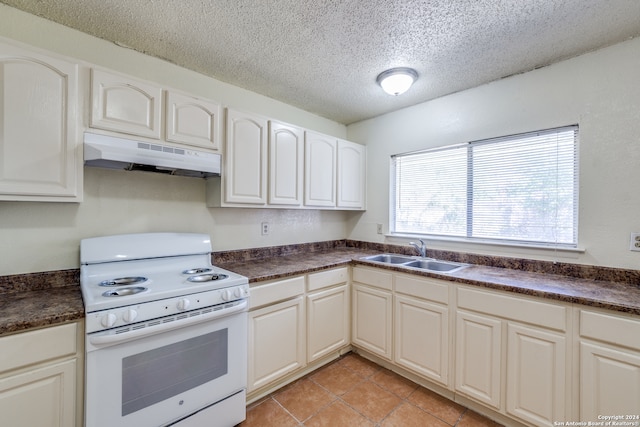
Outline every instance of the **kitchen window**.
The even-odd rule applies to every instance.
[[[459,239],[481,242],[573,248],[577,247],[578,207],[578,126],[575,125],[454,145],[405,154],[391,156],[391,233],[397,235],[412,235]]]

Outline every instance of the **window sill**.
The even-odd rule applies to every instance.
[[[437,242],[459,244],[476,245],[480,247],[493,247],[508,248],[527,249],[555,253],[561,252],[579,254],[585,253],[586,249],[579,247],[574,248],[559,246],[558,247],[545,245],[530,244],[503,242],[476,240],[471,240],[463,238],[447,237],[415,234],[393,233],[385,234],[385,238],[396,239],[422,239],[431,242]]]

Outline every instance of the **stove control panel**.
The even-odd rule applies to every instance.
[[[176,297],[153,301],[95,312],[86,314],[86,334],[99,331],[147,321],[186,312],[227,303],[233,301],[249,298],[249,284],[235,286]]]

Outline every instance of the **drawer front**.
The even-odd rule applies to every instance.
[[[395,279],[395,291],[398,292],[428,300],[444,304],[448,304],[449,300],[449,284],[443,281],[439,281],[398,274]]]
[[[342,268],[335,269],[309,274],[308,277],[307,286],[309,291],[312,291],[348,282],[349,275],[347,266]]]
[[[580,333],[581,337],[594,339],[610,343],[629,347],[640,351],[640,319],[634,318],[626,318],[610,314],[581,310],[580,313]]]
[[[21,333],[0,338],[0,353],[2,356],[2,362],[0,366],[0,372],[2,372],[33,364],[39,363],[58,358],[75,355],[77,351],[77,322],[63,325]]]
[[[372,269],[360,267],[354,267],[353,272],[353,281],[384,289],[391,290],[393,289],[393,275],[385,270],[379,269]]]
[[[562,331],[566,331],[567,327],[567,308],[563,306],[527,299],[522,296],[510,296],[484,290],[477,290],[459,287],[457,294],[459,307],[508,319],[536,325],[548,328]]]
[[[304,293],[305,283],[304,275],[289,279],[276,281],[264,284],[258,284],[250,289],[251,295],[249,300],[250,302],[250,309],[289,299]]]

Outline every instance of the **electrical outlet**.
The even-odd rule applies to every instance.
[[[261,225],[261,234],[264,235],[268,235],[270,231],[270,226],[268,222],[262,222]]]
[[[377,224],[377,234],[383,234],[383,225],[381,224]]]
[[[632,232],[630,236],[630,245],[629,250],[632,251],[639,251],[640,253],[640,233],[636,232]]]

